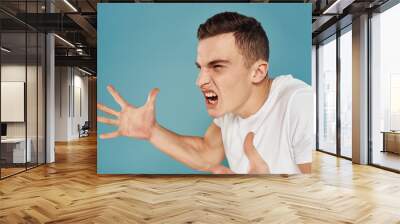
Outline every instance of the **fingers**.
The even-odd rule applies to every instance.
[[[254,134],[255,133],[251,132],[249,133],[248,133],[245,139],[244,144],[244,150],[249,160],[255,159],[259,159],[260,156],[256,150],[253,144]]]
[[[234,172],[230,169],[222,165],[218,165],[213,167],[209,170],[214,174],[234,174]]]
[[[118,121],[117,120],[103,117],[99,117],[98,116],[97,121],[100,122],[108,124],[115,125],[117,126],[118,125]],[[118,131],[114,131],[114,132],[102,134],[101,133],[100,138],[104,139],[108,139],[117,137],[119,136],[119,132]]]
[[[100,103],[97,103],[97,108],[102,111],[115,116],[118,117],[119,117],[119,115],[120,113]]]
[[[159,89],[157,88],[153,88],[155,89],[152,89],[148,96],[148,98],[146,104],[151,103],[149,104],[154,106],[155,104],[156,99],[158,92],[159,94]]]
[[[108,118],[104,117],[100,117],[100,115],[97,119],[97,121],[103,123],[113,125],[118,126],[119,124],[118,120]]]
[[[108,85],[107,88],[107,89],[109,92],[113,97],[116,102],[122,107],[123,107],[127,104],[126,102],[115,89],[112,85]]]
[[[245,139],[244,146],[244,151],[249,161],[249,173],[258,174],[265,174],[271,172],[269,171],[269,167],[268,165],[257,151],[253,144],[254,134],[253,132],[249,132]]]
[[[100,136],[101,139],[107,139],[114,138],[119,136],[119,132],[118,131],[114,131],[114,132],[102,134]]]

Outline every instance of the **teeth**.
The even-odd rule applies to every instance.
[[[214,100],[209,100],[207,101],[211,104],[215,104],[217,102]]]
[[[205,96],[208,97],[213,97],[218,96],[213,92],[205,92]]]

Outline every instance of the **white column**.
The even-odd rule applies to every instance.
[[[47,90],[46,95],[47,99],[46,116],[47,114],[46,121],[46,140],[47,144],[46,155],[46,163],[51,163],[55,161],[54,137],[55,133],[55,70],[54,72],[55,64],[55,57],[54,50],[55,46],[54,41],[54,34],[47,34],[46,39],[47,50],[46,54],[47,60],[46,82],[47,86]]]
[[[54,142],[55,130],[55,47],[54,34],[50,33],[46,35],[46,97],[46,163],[50,163],[55,162],[55,146]],[[53,4],[48,0],[46,6],[47,8],[47,12],[53,12],[54,8]]]
[[[368,164],[368,38],[368,16],[365,14],[353,19],[352,27],[352,71],[353,75],[352,86],[352,92],[353,96],[352,107],[352,162],[359,164]]]

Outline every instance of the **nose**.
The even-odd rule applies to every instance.
[[[197,86],[201,89],[205,87],[210,84],[210,77],[208,73],[204,71],[200,71],[197,78],[196,83]]]

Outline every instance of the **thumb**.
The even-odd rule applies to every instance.
[[[244,151],[249,160],[252,161],[259,158],[260,157],[253,144],[254,134],[253,132],[249,132],[246,137],[244,143]]]
[[[249,161],[249,173],[260,174],[270,173],[268,165],[261,156],[256,149],[253,144],[254,134],[255,133],[251,132],[249,133],[248,133],[245,139],[244,146],[244,151]]]
[[[150,104],[150,105],[154,106],[156,99],[157,96],[160,90],[157,88],[155,88],[151,90],[148,96],[146,104]]]

